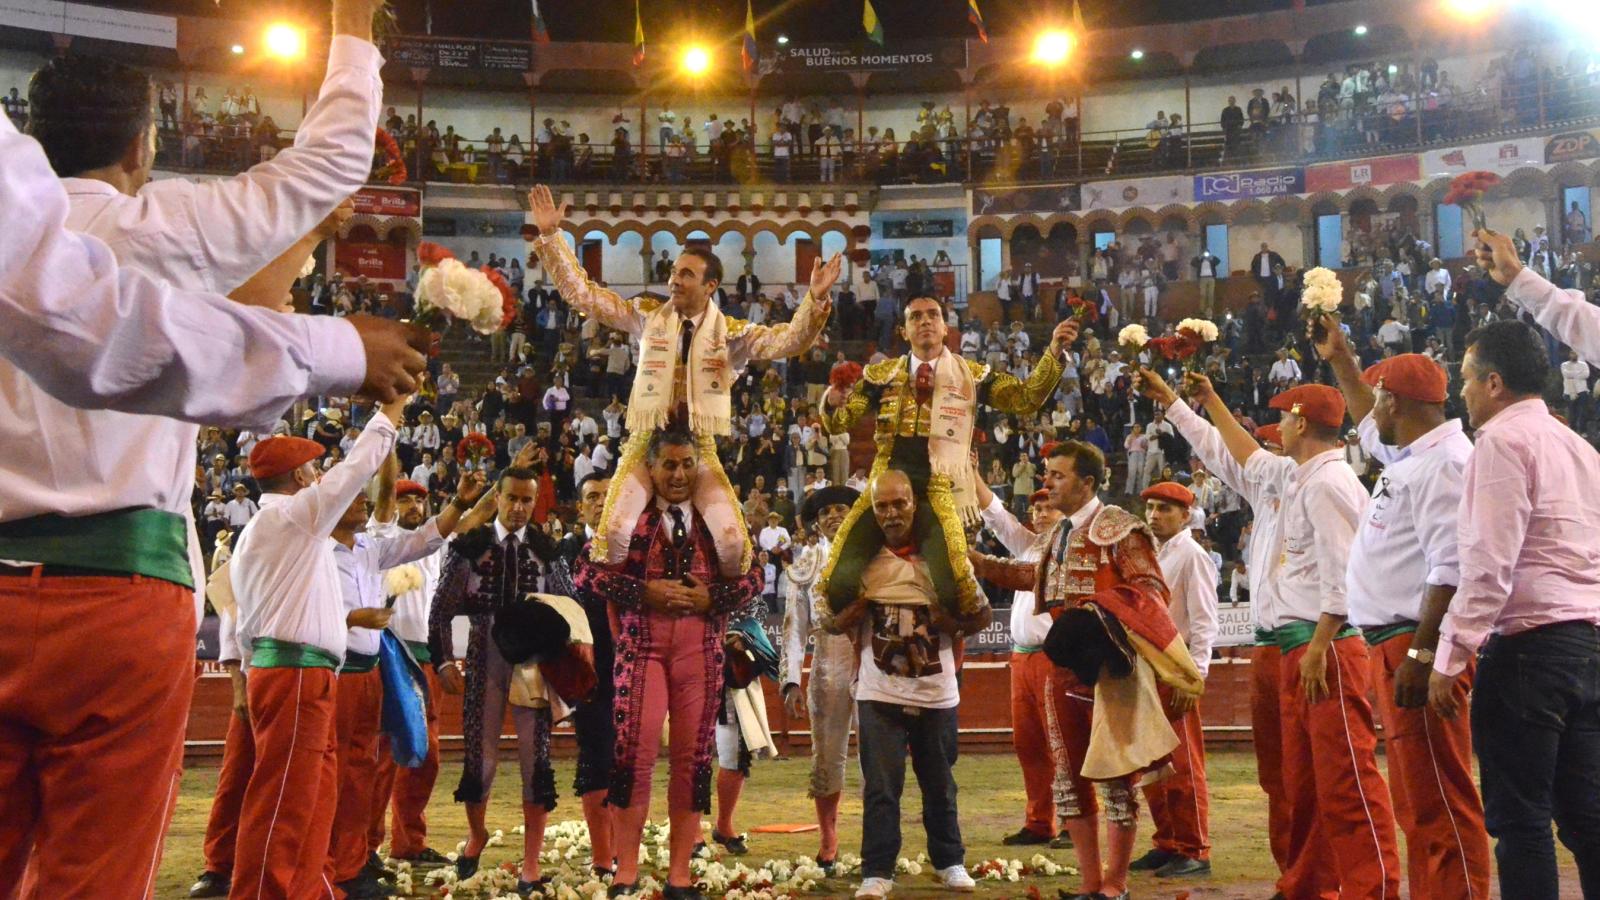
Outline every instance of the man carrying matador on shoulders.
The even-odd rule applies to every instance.
[[[1033,416],[1054,393],[1063,370],[1063,357],[1078,335],[1079,321],[1067,318],[1056,326],[1050,344],[1026,381],[977,361],[964,359],[946,347],[947,327],[942,302],[930,296],[911,297],[904,308],[902,328],[911,349],[908,354],[867,366],[853,385],[831,384],[824,396],[823,430],[829,434],[847,433],[870,409],[877,409],[873,477],[891,467],[909,473],[918,502],[914,533],[940,603],[952,614],[969,615],[981,606],[981,593],[967,557],[965,522],[978,520],[979,515],[970,456],[980,403],[1006,414]],[[855,504],[839,530],[816,591],[825,595],[835,615],[855,601],[863,571],[884,544],[865,494]]]
[[[739,373],[753,360],[773,360],[797,356],[811,348],[825,328],[832,306],[830,291],[842,268],[842,256],[814,264],[808,292],[789,323],[765,326],[724,315],[712,298],[723,277],[721,261],[707,249],[687,246],[673,266],[667,303],[644,297],[627,300],[590,280],[559,229],[569,207],[555,202],[548,187],[539,184],[529,194],[531,217],[540,234],[531,246],[563,300],[579,312],[639,340],[638,365],[627,406],[626,425],[629,432],[606,497],[600,523],[590,548],[596,563],[618,565],[627,557],[632,529],[654,494],[644,461],[653,432],[668,427],[694,435],[709,477],[700,477],[692,503],[711,532],[725,578],[743,574],[752,564],[751,544],[741,505],[715,451],[714,437],[732,434],[731,388]]]

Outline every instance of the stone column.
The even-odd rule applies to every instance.
[[[652,266],[653,262],[652,249],[647,241],[640,251],[640,255],[642,260],[643,276],[642,284],[649,285],[653,282]]]
[[[756,257],[756,251],[748,246],[742,251],[742,255],[744,262],[744,274],[749,275],[754,275],[754,261]],[[751,240],[754,240],[752,235]]]

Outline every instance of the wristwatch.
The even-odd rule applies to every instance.
[[[461,512],[466,513],[472,509],[474,504],[466,501],[459,495],[455,495],[451,500],[449,505]]]
[[[1426,665],[1430,665],[1434,662],[1436,654],[1434,650],[1412,647],[1407,651],[1407,657],[1420,663]]]

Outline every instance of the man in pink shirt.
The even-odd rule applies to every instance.
[[[1600,896],[1600,711],[1600,454],[1552,415],[1541,398],[1551,372],[1540,335],[1519,321],[1493,323],[1467,336],[1461,396],[1477,435],[1467,465],[1459,518],[1460,586],[1441,625],[1428,702],[1438,715],[1450,720],[1460,713],[1455,677],[1479,654],[1471,711],[1472,737],[1479,758],[1487,832],[1496,838],[1501,892],[1506,897],[1554,897],[1560,894],[1551,819],[1576,859],[1584,896]]]

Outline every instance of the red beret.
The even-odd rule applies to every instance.
[[[1280,426],[1274,423],[1258,428],[1255,434],[1256,438],[1261,442],[1265,444],[1269,443],[1282,448],[1282,438]]]
[[[1383,360],[1366,369],[1362,376],[1363,382],[1370,386],[1383,389],[1395,395],[1425,403],[1436,404],[1445,402],[1447,395],[1447,376],[1442,368],[1426,356],[1414,353],[1406,353]]]
[[[1293,413],[1311,422],[1331,428],[1338,428],[1343,424],[1346,410],[1345,400],[1338,389],[1322,384],[1304,384],[1271,398],[1269,406],[1274,409]]]
[[[1158,483],[1148,488],[1141,493],[1141,499],[1149,500],[1153,499],[1171,502],[1186,507],[1192,506],[1195,500],[1195,495],[1189,489],[1178,483],[1168,481]]]
[[[407,479],[401,479],[396,482],[395,489],[395,496],[397,497],[412,495],[426,497],[428,496],[428,490],[422,485],[415,481]]]
[[[1030,506],[1046,502],[1050,499],[1050,494],[1048,490],[1044,489],[1038,489],[1030,495],[1029,502]]]
[[[307,462],[321,458],[325,451],[321,444],[304,438],[285,436],[273,436],[256,444],[249,456],[252,477],[258,480],[271,478],[293,470]]]

